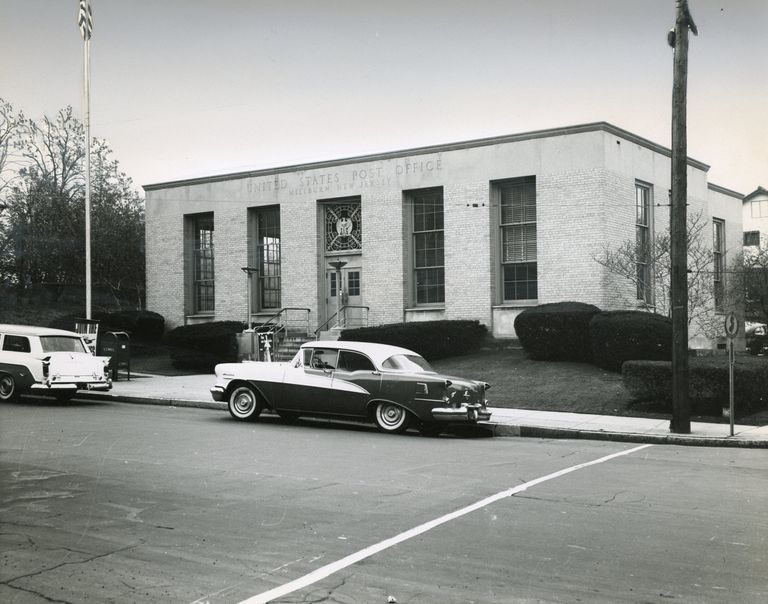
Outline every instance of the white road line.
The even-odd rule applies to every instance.
[[[525,491],[529,488],[560,477],[581,469],[606,462],[618,457],[628,455],[652,446],[651,444],[645,444],[634,448],[609,455],[592,461],[580,464],[549,474],[487,497],[475,503],[418,526],[324,566],[295,580],[244,600],[239,604],[265,604],[276,598],[284,596],[309,586],[366,558],[426,532],[432,529],[503,499]]]

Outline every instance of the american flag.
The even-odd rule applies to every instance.
[[[88,40],[92,37],[93,21],[90,0],[79,0],[79,7],[78,22],[82,37],[84,41]]]

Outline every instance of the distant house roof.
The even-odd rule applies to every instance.
[[[760,195],[764,195],[768,196],[768,190],[762,186],[758,186],[756,190],[749,194],[744,197],[743,202],[747,202],[756,197]]]

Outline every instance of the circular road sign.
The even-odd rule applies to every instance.
[[[737,318],[733,312],[729,312],[725,319],[725,332],[728,337],[735,337],[738,332],[739,327]]]

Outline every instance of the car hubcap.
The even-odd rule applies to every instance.
[[[2,377],[4,378],[0,378],[0,398],[4,399],[10,397],[13,392],[13,382],[11,378],[7,377]]]
[[[403,423],[405,415],[405,411],[400,407],[393,405],[382,405],[378,411],[380,420],[382,425],[388,428],[396,428]]]
[[[242,391],[237,394],[233,402],[233,407],[238,414],[245,415],[249,413],[253,409],[255,402],[253,397],[249,391]]]

